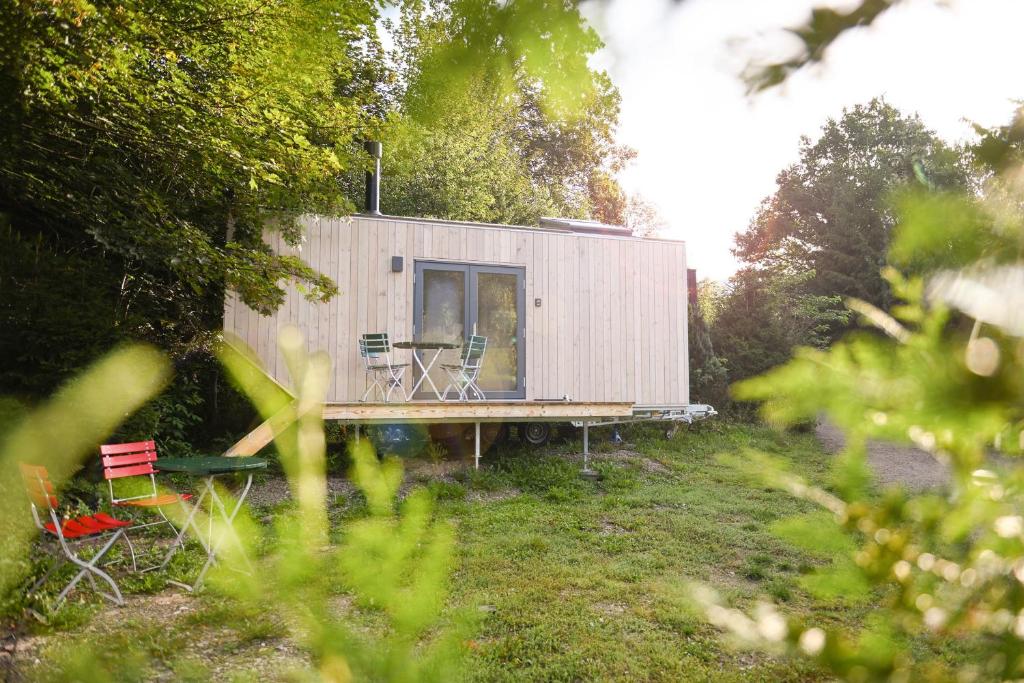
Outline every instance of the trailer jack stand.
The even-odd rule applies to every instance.
[[[583,467],[580,473],[581,477],[587,480],[596,481],[601,479],[601,474],[597,471],[590,468],[589,463],[589,423],[583,420],[583,454],[584,460]]]
[[[481,455],[480,434],[480,423],[476,422],[474,426],[474,469],[479,470],[480,459]]]

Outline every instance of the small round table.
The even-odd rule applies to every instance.
[[[200,586],[208,570],[216,560],[217,548],[213,536],[213,516],[215,507],[225,525],[231,527],[252,485],[253,471],[267,469],[267,460],[255,457],[204,456],[189,458],[159,458],[152,464],[159,472],[175,472],[203,478],[202,491],[192,506],[188,516],[160,566],[165,568],[178,548],[182,546],[186,532],[191,528],[207,553],[207,560],[193,585],[179,584],[192,591]],[[233,508],[230,512],[214,487],[214,478],[220,474],[247,473],[246,483]],[[195,516],[208,496],[210,500],[209,529],[206,539],[195,522]],[[226,533],[225,537],[234,538],[241,556],[251,570],[251,565],[237,536]]]
[[[425,380],[429,384],[438,400],[442,400],[441,394],[429,376],[429,372],[444,350],[460,348],[458,344],[447,342],[417,341],[394,342],[394,348],[409,349],[413,351],[413,359],[421,371],[421,377],[416,381],[408,395],[411,401]],[[429,361],[425,367],[419,357],[418,350],[435,350]]]

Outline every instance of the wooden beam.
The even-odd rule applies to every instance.
[[[323,410],[324,419],[348,422],[373,423],[411,423],[537,421],[569,421],[585,418],[607,418],[632,416],[633,403],[627,402],[586,402],[488,401],[484,402],[460,402],[360,403],[326,404]]]
[[[280,434],[295,422],[299,417],[294,401],[290,403],[243,437],[223,454],[228,457],[243,456],[252,456],[268,445]]]

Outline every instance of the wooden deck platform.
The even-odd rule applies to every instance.
[[[602,419],[633,416],[633,404],[628,402],[507,401],[482,401],[475,402],[328,403],[323,406],[323,419],[361,424],[420,423],[464,423],[542,421],[565,422],[591,418]],[[241,456],[254,455],[297,419],[295,404],[291,402],[276,415],[268,419],[243,437],[225,452],[225,456]]]
[[[568,421],[589,418],[608,418],[632,416],[633,404],[628,402],[513,401],[416,402],[369,403],[326,403],[323,410],[323,419],[367,424],[392,423],[491,422],[543,421]]]

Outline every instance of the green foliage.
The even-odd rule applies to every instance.
[[[688,311],[690,400],[694,403],[706,403],[716,406],[722,406],[727,396],[727,371],[725,361],[715,354],[709,329],[705,321],[701,307],[690,304]]]
[[[766,418],[786,425],[824,412],[847,432],[848,446],[836,468],[837,484],[831,493],[771,467],[767,472],[771,482],[824,507],[856,549],[843,562],[803,583],[811,591],[842,596],[873,590],[882,596],[877,623],[857,633],[808,624],[765,606],[752,618],[703,593],[712,621],[761,646],[812,656],[839,676],[853,680],[1008,680],[1024,676],[1024,594],[1020,591],[1024,551],[1024,471],[1017,460],[1024,450],[1024,329],[1020,322],[1021,300],[1024,187],[1020,167],[989,166],[981,149],[978,158],[990,172],[982,195],[916,191],[902,196],[899,234],[893,246],[893,260],[910,265],[910,277],[888,267],[883,273],[901,303],[889,314],[861,300],[850,305],[881,333],[854,333],[828,350],[804,349],[788,364],[736,387],[739,397],[763,401]],[[952,482],[947,490],[916,496],[898,488],[879,496],[862,484],[867,439],[910,442],[951,466]],[[825,544],[823,529],[787,521],[781,530],[801,543]],[[970,656],[953,659],[946,654],[952,643],[963,643]],[[925,646],[905,650],[897,645],[915,639]],[[960,322],[974,320],[969,333]]]
[[[402,480],[401,461],[391,457],[379,463],[367,440],[351,447],[352,478],[365,498],[370,516],[348,522],[339,546],[330,548],[326,502],[326,448],[321,406],[331,372],[329,359],[322,353],[306,357],[304,340],[297,329],[282,330],[279,340],[297,393],[294,401],[283,403],[280,388],[266,376],[254,371],[250,353],[224,345],[220,357],[266,419],[286,413],[296,422],[274,439],[297,506],[277,517],[271,537],[260,542],[273,548],[271,556],[257,566],[255,575],[238,580],[239,557],[231,558],[212,580],[249,609],[283,615],[292,635],[311,652],[320,677],[327,680],[367,679],[405,681],[448,681],[456,674],[464,629],[470,622],[456,614],[445,628],[437,628],[447,593],[447,580],[452,568],[454,533],[450,525],[433,519],[431,496],[424,490],[410,494],[397,514],[393,503]],[[331,611],[332,600],[347,592],[359,608],[380,614],[385,623],[382,633],[371,635],[351,627],[347,618]],[[253,545],[254,538],[241,538],[238,547]]]
[[[424,452],[425,458],[435,465],[438,465],[448,457],[448,450],[442,443],[431,441],[427,444]]]
[[[839,296],[811,295],[804,290],[809,276],[783,276],[753,269],[744,269],[737,272],[714,304],[718,311],[711,329],[711,338],[717,354],[726,361],[730,381],[736,381],[759,374],[788,360],[797,346],[808,344],[821,347],[828,343],[830,330],[847,322],[847,313],[840,308]]]
[[[11,96],[0,109],[0,136],[7,151],[0,163],[0,198],[17,231],[65,236],[77,242],[97,244],[129,261],[142,261],[145,270],[178,282],[197,293],[232,286],[257,310],[272,311],[284,297],[278,280],[294,278],[307,283],[312,299],[329,297],[334,285],[293,257],[273,255],[261,240],[267,206],[282,213],[281,231],[295,237],[287,218],[307,210],[342,211],[346,206],[336,191],[336,175],[352,160],[342,152],[354,129],[364,125],[359,100],[334,98],[335,89],[353,69],[357,58],[350,46],[370,34],[376,14],[371,2],[268,4],[247,0],[173,3],[154,11],[146,2],[113,5],[25,1],[4,4],[0,73]]]
[[[856,546],[852,540],[841,533],[841,528],[831,514],[819,512],[781,519],[772,525],[772,532],[799,548],[830,561],[827,566],[818,568],[800,578],[799,583],[802,588],[819,599],[855,603],[864,602],[868,599],[870,586],[851,559]]]
[[[717,281],[706,278],[698,282],[697,303],[706,325],[709,326],[713,325],[721,309],[723,298],[725,291],[725,286]]]
[[[94,364],[87,372],[64,385],[49,401],[27,414],[5,433],[0,449],[0,515],[4,527],[0,547],[0,594],[6,602],[18,589],[30,568],[30,540],[38,532],[26,510],[18,464],[27,463],[46,467],[52,482],[59,490],[79,468],[86,455],[105,437],[110,434],[126,414],[132,413],[159,391],[167,380],[168,370],[166,361],[153,349],[141,346],[122,348]]]
[[[472,93],[452,102],[452,110],[444,119],[428,126],[409,118],[395,117],[386,125],[383,137],[388,142],[382,209],[388,214],[513,224],[536,225],[540,216],[555,213],[547,188],[533,181],[525,160],[508,134],[515,122],[516,112],[513,107],[481,100]]]
[[[922,193],[959,198],[958,191],[974,187],[977,177],[966,154],[946,146],[915,117],[906,117],[879,98],[845,111],[838,120],[829,119],[817,140],[802,139],[799,161],[779,174],[776,194],[768,197],[746,231],[737,235],[735,253],[749,265],[732,276],[728,288],[717,297],[712,337],[717,352],[727,360],[731,381],[752,377],[788,360],[797,346],[826,347],[851,327],[852,321],[842,301],[851,296],[877,307],[888,308],[893,302],[890,286],[880,275],[899,215],[905,216],[904,222],[919,227],[901,230],[900,243],[893,246],[893,259],[914,260],[918,269],[934,266],[941,256],[923,252],[921,241],[914,238],[941,223],[945,252],[954,259],[963,245],[972,248],[978,242],[944,219],[952,207],[913,201]],[[908,211],[933,211],[930,217],[908,215]],[[964,212],[970,208],[958,199],[954,205]],[[964,215],[957,225],[970,223]]]
[[[50,393],[71,375],[74,368],[84,367],[107,351],[118,339],[116,305],[116,271],[107,260],[87,258],[70,250],[55,250],[40,234],[31,239],[15,231],[4,215],[0,213],[0,280],[3,284],[3,295],[0,299],[0,326],[8,332],[0,336],[0,384],[6,391],[26,398]]]
[[[387,22],[396,46],[390,58],[396,66],[390,113],[381,129],[386,148],[382,209],[389,214],[532,225],[543,215],[599,216],[601,220],[622,224],[625,220],[626,199],[613,176],[634,153],[614,145],[613,134],[619,111],[619,94],[605,74],[588,68],[587,60],[601,45],[576,9],[537,2],[505,3],[403,1],[397,22]],[[537,50],[532,37],[511,32],[532,31],[559,39],[559,51]],[[351,177],[352,197],[361,194],[362,177]],[[523,50],[517,58],[509,50]]]
[[[260,238],[269,215],[290,238],[293,216],[308,210],[345,211],[349,206],[338,190],[341,170],[361,160],[344,150],[366,121],[360,107],[373,93],[338,99],[336,92],[361,58],[351,46],[372,33],[375,11],[372,2],[265,3],[247,0],[164,4],[18,1],[0,6],[0,80],[7,95],[0,104],[0,285],[0,323],[6,331],[0,342],[0,391],[37,401],[121,341],[147,341],[172,354],[179,377],[169,394],[126,430],[159,439],[180,452],[186,435],[197,438],[197,418],[212,415],[218,377],[209,354],[214,331],[220,328],[225,288],[233,288],[256,310],[272,311],[283,298],[285,280],[297,279],[315,300],[334,293],[334,284],[293,257],[275,257]]]
[[[234,379],[267,417],[289,411],[292,426],[277,436],[275,443],[298,506],[281,513],[265,537],[244,511],[232,526],[197,510],[198,529],[209,526],[220,560],[206,580],[241,609],[239,614],[271,614],[283,619],[287,632],[312,655],[316,674],[323,680],[450,680],[456,673],[468,620],[457,614],[447,614],[445,628],[438,628],[452,565],[454,533],[450,525],[433,519],[432,499],[426,491],[412,492],[397,513],[393,504],[402,476],[401,464],[392,458],[379,464],[368,445],[353,448],[353,479],[365,497],[370,517],[350,521],[338,546],[330,546],[326,505],[325,442],[321,414],[331,365],[324,354],[306,357],[302,337],[295,329],[282,332],[282,349],[296,382],[297,398],[290,402],[270,379],[255,371],[246,353],[225,345],[220,352]],[[30,414],[9,434],[0,453],[3,472],[5,533],[0,558],[2,596],[15,595],[28,567],[29,537],[36,532],[24,510],[24,498],[9,491],[18,483],[17,461],[47,465],[54,481],[64,483],[94,443],[110,432],[121,418],[158,392],[166,377],[166,360],[147,348],[129,348],[100,362],[93,370],[61,391],[50,403]],[[57,680],[117,680],[142,676],[148,644],[138,641],[119,644],[116,658],[106,645],[76,643],[62,652],[51,671]],[[359,609],[380,614],[386,624],[382,632],[369,634],[353,628],[331,605],[348,593]],[[270,552],[253,565],[247,559],[259,547]],[[61,434],[61,449],[52,448],[53,429]],[[256,633],[267,634],[265,624]]]
[[[778,190],[766,201],[746,232],[737,236],[735,254],[758,269],[780,276],[811,273],[804,287],[807,295],[856,297],[885,309],[891,304],[889,288],[878,272],[884,264],[896,218],[889,205],[893,192],[922,178],[929,187],[958,190],[972,187],[968,163],[957,151],[946,146],[914,116],[908,117],[878,98],[865,105],[846,110],[841,118],[827,120],[817,141],[802,139],[799,161],[778,176]],[[845,330],[841,326],[831,330],[833,334]]]
[[[404,63],[399,75],[411,83],[416,82],[415,93],[417,114],[429,118],[441,117],[449,113],[444,101],[446,94],[471,92],[479,83],[480,74],[487,74],[489,83],[510,94],[526,87],[533,94],[536,107],[553,120],[566,120],[578,115],[601,86],[587,61],[602,45],[596,32],[585,21],[575,5],[533,0],[511,3],[470,0],[453,0],[429,5],[421,0],[413,0],[402,4],[405,23],[401,36],[412,55]]]
[[[829,46],[843,34],[852,29],[871,25],[877,18],[896,4],[900,0],[861,0],[847,11],[828,7],[814,7],[806,24],[788,30],[803,43],[803,50],[795,56],[783,62],[754,66],[748,70],[744,77],[750,91],[760,91],[782,84],[791,75],[804,66],[822,61]]]
[[[115,438],[126,442],[152,439],[156,441],[162,455],[173,457],[187,456],[194,452],[190,437],[202,421],[202,416],[197,413],[203,401],[199,386],[185,378],[175,382],[166,390],[149,402],[118,429]]]

